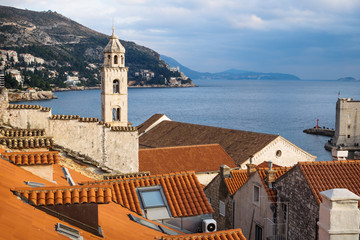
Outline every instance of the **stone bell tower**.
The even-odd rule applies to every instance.
[[[114,27],[112,34],[109,38],[109,42],[103,51],[104,53],[104,63],[101,69],[101,93],[102,115],[102,121],[109,123],[113,126],[128,126],[128,100],[127,77],[128,69],[125,65],[125,48],[121,44],[118,38],[115,34]]]

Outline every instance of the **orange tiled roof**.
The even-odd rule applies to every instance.
[[[257,169],[262,168],[269,168],[269,161],[265,161],[261,163],[256,166]],[[272,163],[272,167],[275,168],[281,167],[282,166]]]
[[[175,147],[156,148],[146,149],[139,149],[139,171],[149,171],[153,174],[162,174],[179,171],[185,171],[206,172],[219,170],[220,166],[224,164],[228,165],[231,168],[236,168],[237,166],[235,163],[219,144],[210,144],[206,145],[185,146]]]
[[[266,168],[257,169],[261,179],[267,193],[271,201],[274,202],[276,201],[276,194],[274,189],[273,188],[269,188],[267,182],[266,184],[266,180],[267,172],[268,168]],[[276,170],[275,179],[275,180],[291,169],[293,167],[274,167],[273,170]]]
[[[16,188],[11,190],[18,196],[29,203],[36,206],[47,205],[54,205],[86,203],[95,203],[100,204],[107,203],[111,202],[112,194],[111,187],[102,185],[100,186],[92,185],[94,186],[81,186],[59,187],[52,187],[30,188],[29,187],[23,188]]]
[[[53,180],[60,186],[66,186],[70,184],[68,182],[64,175],[62,168],[63,167],[58,164],[54,164],[56,165],[53,165]],[[75,183],[77,183],[85,181],[92,181],[95,180],[82,174],[81,173],[70,168],[67,168],[71,176]]]
[[[230,178],[226,178],[224,179],[229,192],[231,195],[235,193],[247,180],[248,178],[247,174],[247,170],[240,169],[242,170],[230,170],[231,176]]]
[[[45,151],[43,152],[15,152],[5,153],[1,154],[2,157],[8,160],[12,163],[18,165],[45,165],[54,164],[59,162],[59,156],[57,151]]]
[[[103,230],[104,238],[99,237],[92,234],[61,220],[15,198],[17,197],[8,189],[15,187],[23,186],[25,181],[32,181],[46,184],[46,186],[55,186],[56,184],[41,178],[17,166],[6,161],[0,161],[0,211],[1,215],[0,220],[0,230],[1,232],[0,239],[39,239],[43,240],[52,239],[62,239],[67,240],[69,238],[56,232],[54,227],[58,222],[79,230],[81,236],[85,239],[117,239],[120,237],[126,239],[152,239],[160,234],[159,231],[154,230],[132,221],[129,219],[128,214],[133,212],[112,202],[108,204],[101,204],[98,206],[99,216],[99,224]]]
[[[142,211],[138,197],[135,188],[161,185],[172,215],[174,217],[179,217],[199,215],[212,213],[213,211],[194,172],[180,172],[182,173],[169,174],[131,178],[126,179],[106,180],[90,182],[86,182],[85,184],[111,184],[114,192],[113,197],[113,201],[141,215],[142,215]]]
[[[225,178],[225,182],[229,192],[231,195],[235,193],[247,180],[248,178],[247,174],[247,170],[240,169],[240,170],[230,170],[231,176],[230,178]],[[266,179],[266,171],[270,168],[257,168],[257,170],[269,197],[274,201],[273,196],[275,196],[274,190],[273,189],[269,189],[265,181]],[[277,171],[275,176],[275,180],[276,179],[281,176],[286,172],[292,168],[290,167],[272,167],[274,168],[272,169]]]
[[[240,165],[249,159],[249,156],[253,155],[258,152],[280,136],[275,135],[222,128],[186,123],[165,120],[163,121],[147,132],[139,137],[139,148],[152,148],[159,147],[184,146],[206,144],[220,144],[221,146],[238,165]]]
[[[305,177],[309,186],[313,193],[318,203],[321,203],[321,199],[320,192],[331,189],[336,188],[346,188],[356,194],[360,196],[360,161],[356,160],[345,160],[343,161],[330,161],[308,162],[299,162],[299,166]]]
[[[164,240],[246,240],[246,239],[241,230],[242,229],[232,229],[228,230],[220,231],[210,233],[206,233],[188,234],[184,235],[168,236],[164,236],[157,239]]]

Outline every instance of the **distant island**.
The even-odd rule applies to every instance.
[[[337,81],[350,81],[348,82],[352,81],[350,82],[360,81],[360,80],[358,80],[352,77],[345,77],[337,79]]]
[[[167,56],[161,55],[161,59],[168,63],[172,67],[178,67],[184,74],[192,79],[215,79],[238,80],[302,80],[296,76],[291,74],[277,73],[264,73],[260,72],[246,71],[235,69],[231,69],[221,72],[216,73],[202,72],[195,71],[189,68],[184,66],[172,58]]]

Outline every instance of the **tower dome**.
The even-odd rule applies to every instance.
[[[105,53],[125,53],[125,49],[120,42],[118,37],[115,35],[115,31],[113,26],[113,30],[112,34],[109,38],[109,40],[110,40],[106,46],[103,51]]]

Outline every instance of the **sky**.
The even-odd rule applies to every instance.
[[[110,35],[113,22],[119,39],[131,41],[150,48],[161,54],[174,58],[183,65],[197,71],[206,72],[218,72],[233,68],[241,70],[264,72],[274,72],[294,74],[303,79],[314,80],[331,80],[343,77],[353,77],[360,80],[360,0],[169,0],[47,0],[0,0],[0,5],[9,6],[38,11],[55,11],[85,26],[100,32]]]

